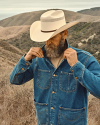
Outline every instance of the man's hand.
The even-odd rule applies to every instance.
[[[26,61],[28,61],[37,57],[42,58],[44,57],[42,49],[38,47],[32,47],[26,55],[25,58]]]
[[[64,53],[64,58],[67,59],[68,62],[71,67],[78,62],[77,56],[77,52],[73,49],[71,48],[69,48],[65,50]]]

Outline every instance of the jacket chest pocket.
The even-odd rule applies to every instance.
[[[69,73],[61,71],[59,84],[59,88],[63,91],[69,93],[67,92],[72,92],[76,90],[77,86],[77,79],[76,81],[73,75],[73,73]]]
[[[38,75],[37,82],[37,86],[42,89],[48,89],[50,87],[51,83],[51,75],[50,71],[46,70],[44,70],[38,69]]]

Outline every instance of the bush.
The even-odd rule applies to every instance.
[[[92,40],[90,38],[87,43],[87,44],[91,44],[92,42]]]
[[[18,44],[17,42],[15,46],[19,47],[19,43]]]
[[[100,53],[99,51],[97,58],[100,59]]]
[[[81,42],[84,44],[86,44],[86,41]]]

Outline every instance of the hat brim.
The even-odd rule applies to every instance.
[[[74,21],[69,23],[67,23],[58,29],[54,32],[49,32],[47,33],[41,32],[41,21],[36,21],[31,25],[30,30],[30,36],[31,40],[35,41],[36,42],[44,42],[53,37],[59,33],[65,30],[66,29],[67,29],[77,24],[78,23],[80,23],[78,21]]]

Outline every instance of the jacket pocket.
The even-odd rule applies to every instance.
[[[42,89],[48,89],[50,87],[51,81],[51,75],[50,71],[46,70],[44,70],[38,69],[38,73],[37,86]]]
[[[76,90],[77,86],[77,79],[76,81],[73,75],[73,73],[69,73],[61,71],[59,84],[59,88],[63,91],[69,93],[67,92],[72,92]]]
[[[77,109],[71,109],[60,107],[59,110],[58,123],[58,125],[84,125],[84,118],[85,112],[85,108]]]
[[[39,125],[47,125],[48,123],[48,104],[44,103],[39,103],[34,100],[35,107],[36,111],[37,123],[39,123]]]

